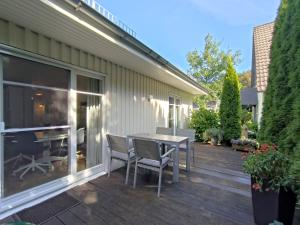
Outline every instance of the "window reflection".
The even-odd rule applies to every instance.
[[[3,109],[5,129],[10,129],[3,135],[4,171],[4,196],[8,196],[68,175],[68,162],[69,148],[68,144],[69,134],[69,129],[55,129],[60,126],[68,127],[68,92],[70,75],[70,71],[56,67],[12,56],[2,55],[3,63]],[[14,128],[18,130],[10,130]]]
[[[12,133],[8,133],[3,136],[4,142],[4,196],[8,196],[19,192],[67,175],[68,173],[68,147],[69,129],[57,129],[55,130],[27,131]]]
[[[69,85],[69,76],[70,72],[68,70],[41,63],[35,62],[28,60],[12,56],[3,55],[3,79],[6,81],[16,82],[21,83],[35,85],[39,85],[43,86],[59,88],[68,89]]]
[[[6,83],[4,86],[4,118],[6,129],[11,128],[24,128],[35,127],[58,126],[64,125],[68,124],[68,95],[67,91],[50,90],[46,89],[41,89],[23,86],[8,85]]]
[[[77,75],[77,90],[88,93],[89,94],[79,93],[77,95],[77,170],[79,171],[98,165],[102,162],[102,154],[101,147],[102,143],[101,136],[101,129],[102,125],[101,114],[101,96],[93,95],[101,93],[101,81],[97,79]]]

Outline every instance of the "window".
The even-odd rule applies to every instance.
[[[173,128],[174,126],[174,99],[173,97],[169,97],[169,128]]]
[[[79,75],[77,75],[77,90],[83,92],[98,94],[102,93],[102,81],[98,79],[87,77]]]
[[[15,82],[23,84],[36,85],[57,88],[68,89],[69,85],[70,71],[68,70],[41,63],[36,62],[12,56],[8,56],[2,55],[3,63],[3,80],[6,81]]]
[[[169,97],[169,128],[179,128],[180,120],[180,108],[181,102],[179,98]]]

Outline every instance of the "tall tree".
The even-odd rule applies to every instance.
[[[206,105],[207,101],[211,100],[215,100],[220,98],[222,89],[223,81],[226,69],[227,59],[229,56],[233,58],[233,63],[236,64],[240,62],[240,52],[233,52],[230,50],[227,51],[221,50],[221,43],[216,41],[209,33],[205,38],[205,43],[204,50],[202,51],[195,50],[187,54],[187,60],[190,66],[188,73],[197,80],[200,84],[204,86],[210,90],[210,96],[202,96],[197,98],[196,101],[200,106]]]
[[[225,78],[224,77],[223,89],[221,97],[220,114],[221,128],[224,133],[224,139],[225,143],[230,143],[230,140],[240,138],[241,134],[241,108],[240,97],[239,84],[238,77],[233,65],[232,59],[229,57],[227,60],[227,68]]]
[[[261,141],[264,142],[276,143],[283,150],[292,153],[295,151],[296,147],[300,145],[300,81],[299,77],[300,71],[300,13],[300,0],[282,0],[276,20],[271,50],[271,60],[269,70],[269,77],[267,89],[265,93],[265,99],[263,109],[263,114],[261,127],[259,135]]]

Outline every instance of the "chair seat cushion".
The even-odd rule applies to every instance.
[[[126,161],[128,160],[128,154],[116,151],[113,150],[111,154],[112,154],[111,157],[119,159]],[[133,158],[135,156],[134,152],[130,152],[130,158]]]
[[[160,161],[154,160],[144,158],[140,160],[139,159],[138,163],[150,166],[156,167],[160,167]],[[162,159],[162,163],[163,165],[167,163],[170,159],[169,157],[166,157]]]

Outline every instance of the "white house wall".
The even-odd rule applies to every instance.
[[[257,104],[257,118],[256,116],[258,124],[262,123],[261,122],[263,107],[264,96],[264,92],[257,92],[258,103]]]
[[[181,100],[182,104],[180,116],[180,127],[185,127],[189,111],[192,107],[192,95],[169,85],[153,79],[104,59],[59,41],[52,37],[45,36],[26,28],[0,18],[0,43],[28,51],[67,63],[107,75],[105,81],[105,96],[104,105],[106,110],[104,113],[104,124],[106,128],[106,132],[122,135],[138,132],[154,132],[157,126],[167,126],[168,122],[168,100],[169,96],[178,96]]]

